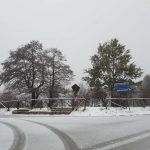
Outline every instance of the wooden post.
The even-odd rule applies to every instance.
[[[75,98],[73,98],[72,101],[72,112],[74,110],[74,106]]]
[[[86,99],[84,99],[84,112],[86,109]]]
[[[19,109],[20,105],[19,99],[17,102],[17,109]]]

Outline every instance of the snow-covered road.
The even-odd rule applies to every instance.
[[[93,149],[100,150],[107,150],[111,149],[124,150],[130,149],[128,150],[146,150],[150,149],[150,116],[135,116],[103,117],[67,117],[61,116],[63,117],[47,116],[15,116],[11,115],[6,117],[4,116],[0,116],[0,150],[95,150]]]

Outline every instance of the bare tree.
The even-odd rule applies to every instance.
[[[107,94],[105,90],[101,88],[91,88],[86,85],[80,84],[79,83],[80,89],[78,96],[80,97],[84,97],[86,100],[86,105],[89,106],[99,106],[100,104],[100,102],[103,106],[107,107],[107,102],[106,100]]]
[[[41,44],[37,41],[31,41],[30,43],[22,46],[15,51],[10,51],[10,55],[8,59],[3,63],[2,62],[3,70],[0,76],[0,80],[1,84],[5,84],[6,88],[7,89],[15,91],[22,93],[23,92],[28,92],[32,94],[32,99],[36,99],[39,95],[39,90],[44,84],[46,73],[45,61],[44,57],[45,55]]]
[[[14,103],[13,101],[12,103],[12,100],[16,100],[17,99],[15,94],[14,94],[10,92],[5,92],[1,94],[0,97],[0,101],[2,101],[4,105],[8,108],[8,112],[10,108]],[[16,108],[18,106],[16,104],[18,103],[15,103],[15,104]]]
[[[61,51],[55,48],[53,48],[51,49],[46,51],[47,61],[47,72],[46,81],[44,87],[44,92],[45,90],[48,94],[50,98],[52,98],[57,97],[59,93],[63,93],[65,85],[68,85],[73,78],[73,72],[70,68],[70,66],[65,64],[66,60]]]
[[[73,78],[73,72],[70,68],[70,66],[65,64],[66,59],[65,58],[59,50],[55,48],[48,50],[43,50],[42,44],[37,41],[31,41],[31,42],[18,48],[16,51],[10,51],[10,55],[8,59],[3,63],[2,62],[3,70],[0,75],[0,84],[3,84],[7,87],[5,88],[19,94],[22,93],[30,93],[32,98],[32,99],[36,99],[37,99],[40,94],[43,93],[48,94],[50,98],[57,97],[59,93],[61,93],[66,90],[64,90],[65,85],[69,84],[69,83]],[[33,107],[35,103],[35,101],[33,100],[31,106]]]
[[[142,97],[146,98],[150,98],[150,75],[146,75],[143,80],[142,87],[142,91],[141,89],[142,95]]]

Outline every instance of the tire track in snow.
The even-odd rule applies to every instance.
[[[144,130],[146,131],[142,131],[138,133],[133,134],[119,138],[108,141],[101,143],[90,146],[86,148],[81,149],[84,150],[92,150],[100,148],[104,149],[103,148],[108,146],[114,144],[128,140],[130,140],[130,139],[138,137],[148,133],[149,134],[150,134],[150,130]]]
[[[6,122],[0,121],[0,123],[1,123],[7,126],[12,130],[14,135],[14,139],[12,144],[9,149],[10,150],[23,150],[25,145],[25,140],[26,142],[25,138],[25,134],[17,127],[11,124]]]
[[[52,131],[54,133],[60,138],[64,145],[65,149],[66,150],[80,150],[80,148],[78,146],[68,135],[61,131],[49,125],[42,123],[34,121],[27,120],[23,119],[19,119],[22,120],[34,123],[45,127]]]

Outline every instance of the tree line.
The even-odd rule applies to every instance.
[[[32,41],[25,45],[21,46],[14,51],[10,51],[9,57],[1,64],[3,68],[0,77],[0,83],[5,85],[6,89],[18,93],[31,93],[33,99],[37,99],[40,94],[45,94],[48,98],[59,97],[59,93],[65,93],[65,85],[68,85],[73,78],[74,74],[69,65],[66,64],[66,60],[61,51],[56,48],[47,49],[43,49],[42,44],[37,41]],[[80,96],[85,96],[90,95],[92,98],[97,99],[101,98],[102,99],[108,95],[105,91],[110,92],[113,98],[114,86],[117,82],[118,83],[128,82],[131,86],[133,91],[137,87],[141,86],[141,92],[143,97],[149,97],[150,82],[149,75],[146,76],[143,81],[136,81],[143,75],[143,70],[135,64],[130,53],[130,49],[126,49],[126,46],[121,44],[117,39],[113,39],[104,43],[100,43],[95,54],[90,59],[91,63],[91,67],[85,70],[85,75],[82,79],[87,83],[89,87],[87,92],[81,89]]]

